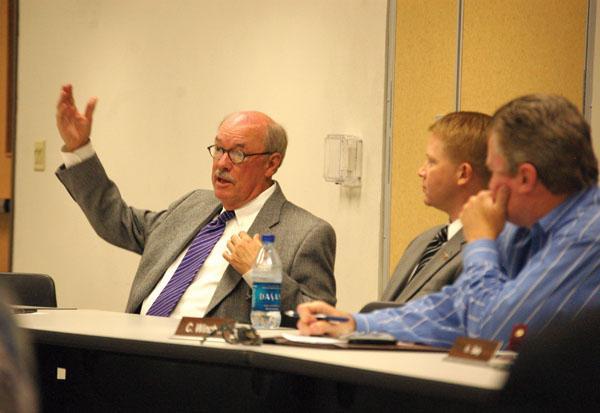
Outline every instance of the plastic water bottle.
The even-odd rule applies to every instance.
[[[281,292],[282,268],[281,261],[274,247],[275,236],[270,234],[261,236],[262,247],[259,252],[251,273],[253,285],[251,317],[252,327],[260,329],[268,329],[279,328],[281,321]]]

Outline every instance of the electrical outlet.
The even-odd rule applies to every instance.
[[[57,380],[66,380],[67,378],[67,369],[62,367],[57,367]]]
[[[46,153],[46,149],[45,140],[44,140],[34,142],[34,171],[45,171]]]

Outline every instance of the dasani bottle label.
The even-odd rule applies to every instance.
[[[263,311],[279,311],[280,307],[280,283],[253,283],[253,294],[254,310]]]

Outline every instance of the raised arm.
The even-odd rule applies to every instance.
[[[72,91],[72,85],[68,84],[62,86],[60,96],[57,104],[56,121],[59,132],[65,144],[65,149],[70,152],[88,143],[89,143],[92,124],[92,117],[97,101],[96,97],[90,98],[86,106],[85,113],[80,113],[75,104]]]

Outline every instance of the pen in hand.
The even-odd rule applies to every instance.
[[[348,322],[350,318],[338,316],[330,316],[323,314],[314,314],[313,316],[318,320],[326,321],[331,322]],[[289,317],[295,318],[299,318],[299,317],[298,313],[292,310],[289,310],[284,312],[285,315]]]

